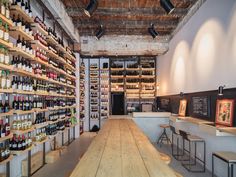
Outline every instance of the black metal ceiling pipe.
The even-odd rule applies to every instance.
[[[151,25],[148,29],[149,34],[153,37],[154,40],[158,35],[158,34],[154,28],[154,24],[151,24]]]
[[[160,0],[160,4],[162,8],[164,8],[165,11],[169,14],[171,14],[175,8],[173,4],[172,4],[170,0]]]
[[[95,35],[95,38],[98,40],[104,35],[105,31],[103,27],[103,25],[100,25],[99,29],[98,30]]]
[[[89,4],[88,5],[84,10],[84,13],[89,17],[91,17],[95,10],[97,9],[98,5],[98,0],[90,0]]]

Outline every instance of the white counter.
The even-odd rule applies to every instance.
[[[133,118],[169,118],[171,114],[170,112],[134,112],[133,114]]]
[[[169,118],[171,114],[172,113],[166,112],[134,112],[132,117],[134,121],[143,131],[149,138],[151,142],[156,142],[163,130],[160,127],[161,124],[169,124]]]

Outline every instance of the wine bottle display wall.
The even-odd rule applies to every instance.
[[[46,22],[39,16],[33,16],[32,8],[29,0],[14,0],[10,1],[0,1],[0,11],[1,15],[0,20],[0,110],[0,162],[7,163],[7,159],[11,156],[10,154],[18,155],[22,154],[18,151],[27,151],[34,147],[35,144],[48,142],[48,135],[54,135],[59,131],[69,130],[77,124],[75,108],[75,63],[76,59],[74,54],[70,48],[64,44],[64,40],[61,34],[57,34],[58,27],[48,27]]]

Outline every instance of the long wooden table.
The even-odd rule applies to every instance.
[[[105,124],[91,144],[86,152],[78,164],[73,171],[70,177],[176,177],[174,171],[170,168],[161,160],[158,152],[141,130],[140,130],[132,120],[128,119],[109,119]]]

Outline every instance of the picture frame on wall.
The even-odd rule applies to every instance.
[[[233,126],[234,110],[234,99],[218,99],[216,105],[216,112],[215,123],[218,125],[222,125],[226,126],[231,127]]]
[[[186,116],[187,100],[186,99],[182,99],[181,101],[180,99],[179,111],[178,115],[184,117]]]

